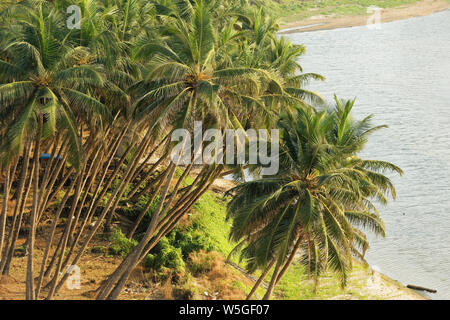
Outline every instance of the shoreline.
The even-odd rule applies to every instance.
[[[279,34],[286,34],[345,28],[360,26],[366,25],[368,19],[372,13],[364,15],[344,15],[340,16],[334,15],[316,15],[298,21],[287,23],[280,23],[280,29]],[[381,8],[381,23],[391,22],[429,15],[446,10],[450,10],[450,2],[443,0],[424,0],[411,4],[407,4],[392,8]],[[396,293],[400,299],[431,300],[433,299],[420,292],[410,289],[398,281],[393,279],[385,274],[371,269],[372,276],[367,284],[365,289],[374,294]]]
[[[398,292],[398,299],[403,300],[432,300],[431,298],[420,292],[409,288],[404,285],[400,282],[391,278],[385,274],[372,269],[373,274],[371,278],[372,282],[368,282],[366,285],[367,290],[371,291],[380,292],[384,294],[391,292]]]
[[[366,25],[368,19],[373,13],[369,13],[364,15],[357,15],[353,16],[349,15],[340,16],[332,15],[331,16],[317,15],[309,17],[300,21],[291,22],[286,24],[280,23],[280,29],[279,34],[286,34],[304,32],[323,30],[327,30],[352,27]],[[445,0],[424,0],[411,4],[407,4],[392,8],[381,8],[380,17],[381,23],[403,20],[416,17],[431,15],[431,14],[450,9],[450,2]]]

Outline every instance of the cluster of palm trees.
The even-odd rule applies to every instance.
[[[376,207],[376,203],[386,204],[388,196],[395,198],[395,188],[384,172],[395,172],[402,175],[402,169],[386,161],[360,159],[357,154],[364,147],[369,135],[385,126],[370,126],[371,115],[359,121],[350,117],[355,100],[342,101],[335,97],[335,107],[322,110],[311,108],[300,108],[294,114],[283,113],[277,122],[280,130],[280,170],[278,174],[240,184],[228,192],[234,195],[228,206],[228,217],[233,219],[230,238],[240,243],[236,246],[250,271],[262,270],[261,275],[248,296],[250,298],[271,270],[271,279],[264,300],[268,298],[295,258],[305,265],[309,277],[313,276],[317,287],[318,276],[328,267],[338,275],[342,286],[346,285],[348,274],[352,267],[353,257],[365,263],[364,256],[369,245],[364,231],[384,236],[385,232],[384,226]]]
[[[317,94],[304,89],[304,84],[311,79],[323,79],[320,75],[302,72],[298,60],[305,48],[276,37],[277,23],[262,10],[249,6],[246,1],[206,0],[11,0],[0,3],[0,150],[2,194],[0,220],[0,274],[8,276],[21,231],[25,230],[27,256],[26,299],[53,299],[69,276],[72,266],[78,264],[94,238],[101,232],[109,232],[120,216],[116,209],[145,199],[145,205],[128,229],[128,238],[133,238],[154,203],[149,223],[135,248],[97,290],[97,299],[117,299],[130,274],[162,237],[168,234],[216,179],[230,172],[242,172],[244,166],[229,167],[219,163],[178,167],[170,161],[171,133],[176,128],[192,129],[194,121],[202,121],[204,129],[282,128],[283,161],[281,174],[239,186],[230,205],[230,214],[235,220],[231,237],[242,242],[250,271],[276,264],[270,291],[285,271],[298,248],[307,245],[309,250],[308,260],[318,273],[320,262],[329,261],[335,269],[347,270],[346,253],[354,253],[357,245],[366,246],[364,235],[355,227],[360,224],[382,231],[382,224],[370,200],[374,196],[382,201],[386,192],[394,190],[389,180],[377,172],[382,169],[400,170],[395,166],[382,162],[360,160],[356,155],[373,129],[368,128],[368,120],[353,123],[348,114],[351,108],[347,102],[334,113],[316,112],[312,105],[322,100]],[[77,5],[81,12],[80,28],[68,28],[66,8]],[[42,257],[34,255],[36,234],[43,227],[46,231]],[[192,176],[192,183],[185,185],[185,177]],[[258,200],[258,211],[250,209]],[[267,253],[261,252],[265,240]]]

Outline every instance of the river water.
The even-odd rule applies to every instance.
[[[381,24],[379,30],[365,26],[285,35],[294,42],[306,46],[308,52],[299,60],[305,71],[320,73],[328,79],[324,82],[314,82],[308,86],[330,101],[335,93],[342,98],[357,98],[353,112],[358,117],[375,114],[374,124],[386,124],[390,127],[375,133],[362,154],[365,158],[387,160],[400,166],[405,172],[404,177],[393,177],[397,192],[397,200],[379,208],[386,225],[387,233],[386,238],[371,238],[371,247],[366,255],[371,266],[376,266],[385,274],[405,284],[413,284],[436,289],[437,293],[428,295],[434,299],[450,299],[450,10],[428,16]]]

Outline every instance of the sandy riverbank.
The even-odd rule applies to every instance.
[[[359,289],[361,293],[366,295],[370,299],[395,300],[430,300],[427,297],[413,290],[406,287],[398,281],[394,280],[383,274],[379,272],[370,269],[367,273],[369,274],[365,279],[364,285]],[[338,297],[342,300],[345,299],[345,295],[344,297]]]
[[[281,29],[280,33],[283,34],[309,31],[333,29],[357,26],[366,25],[369,18],[373,13],[367,13],[366,15],[350,16],[331,16],[317,15],[298,21],[280,25]],[[404,5],[398,7],[385,9],[381,8],[380,13],[380,22],[382,23],[406,19],[414,17],[429,15],[444,10],[450,9],[450,2],[443,0],[424,0],[416,3]]]

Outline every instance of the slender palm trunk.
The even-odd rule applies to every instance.
[[[154,172],[158,165],[165,160],[168,154],[168,152],[165,153],[165,154],[160,157],[156,163],[151,166],[151,167],[145,175],[133,188],[127,196],[128,199],[131,199],[131,201],[134,201],[138,199],[143,193],[148,192],[149,188],[151,188],[151,184],[148,184],[146,188],[143,189],[143,192],[139,192],[137,196],[133,197],[136,193],[142,184],[146,182],[151,176]]]
[[[169,135],[168,133],[153,149],[151,152],[149,152],[147,156],[143,161],[136,171],[134,175],[132,180],[136,179],[142,172],[147,165],[151,158],[155,153],[164,143],[167,139],[168,139]],[[160,157],[160,159],[162,158],[164,157]],[[153,169],[154,165],[152,168]]]
[[[53,160],[53,165],[48,167],[48,178],[47,182],[42,185],[40,198],[39,205],[38,222],[40,219],[46,209],[49,202],[49,197],[55,185],[56,181],[59,176],[62,169],[65,163],[65,160],[58,158],[64,153],[67,146],[68,139],[62,143],[62,144],[57,155],[56,150],[52,155]],[[55,156],[57,157],[55,160]]]
[[[249,294],[247,295],[246,300],[250,300],[253,295],[261,284],[268,273],[276,262],[276,259],[273,259],[269,264],[264,270],[263,272],[255,283],[251,290]]]
[[[129,232],[128,237],[130,240],[133,237],[142,220],[150,207],[158,194],[159,190],[161,187],[165,177],[167,175],[168,171],[166,170],[159,180],[155,189],[152,193],[152,196],[148,201],[145,207],[137,218],[131,231]]]
[[[90,182],[88,186],[84,191],[84,194],[81,200],[80,200],[73,224],[69,232],[69,239],[68,246],[70,247],[62,266],[62,270],[66,269],[69,261],[80,238],[82,233],[82,229],[80,229],[76,235],[73,239],[73,235],[76,230],[82,211],[88,192],[90,188]],[[91,173],[92,165],[89,169],[81,188],[83,190]],[[82,222],[80,228],[81,228],[84,228],[86,221],[87,216]],[[94,156],[93,162],[94,162],[98,154]],[[95,166],[98,167],[94,171],[99,167]]]
[[[278,261],[276,265],[268,288],[262,300],[269,300],[271,296],[276,285],[277,278],[279,274],[279,272],[281,265],[280,261]]]
[[[66,192],[63,198],[53,219],[52,225],[46,242],[46,246],[42,260],[40,272],[36,286],[36,291],[35,296],[39,298],[39,295],[44,277],[49,274],[56,259],[56,253],[57,255],[59,244],[57,248],[54,253],[54,257],[48,266],[47,271],[46,270],[46,266],[48,258],[58,222],[59,218],[64,207],[66,203],[77,180],[75,178],[69,187]]]
[[[185,207],[175,212],[168,221],[164,230],[161,231],[156,237],[152,236],[162,227],[162,221],[169,217],[169,213],[159,223],[158,221],[168,209],[173,200],[173,198],[177,193],[175,189],[169,200],[164,209],[157,208],[146,234],[134,252],[129,255],[104,284],[103,284],[97,297],[100,300],[104,299],[113,300],[117,298],[126,282],[131,272],[135,267],[148,253],[158,242],[162,236],[164,236],[174,228],[183,214],[188,211],[191,206],[195,203],[202,194],[208,190],[214,179],[210,179],[209,183],[201,185],[198,192],[196,192],[188,203],[186,203]],[[160,201],[160,206],[164,203],[164,199],[167,194],[171,178],[168,178],[166,185],[162,193],[162,198]],[[179,179],[175,188],[176,189],[179,187],[179,183],[183,180],[185,175],[189,172],[191,165]],[[168,176],[173,176],[174,166]],[[113,287],[113,286],[116,281],[118,283]],[[151,225],[155,222],[155,226]],[[132,261],[125,261],[129,259]]]
[[[88,195],[89,190],[91,186],[92,179],[90,180],[86,190],[85,187],[89,179],[94,176],[98,167],[99,162],[97,158],[99,155],[101,150],[99,147],[95,153],[94,158],[93,156],[92,162],[85,176],[84,180],[82,180],[81,191],[85,190],[83,196],[79,202],[77,210],[75,214],[75,220],[70,231],[69,232],[69,243],[73,242],[73,234],[75,231],[77,227],[78,223],[84,204]],[[92,173],[93,168],[94,172]]]
[[[122,270],[116,269],[117,272],[113,273],[105,283],[105,286],[101,290],[97,298],[100,300],[107,298],[111,292],[112,295],[118,295],[129,275],[136,265],[146,244],[149,242],[153,234],[160,215],[163,210],[163,205],[176,167],[172,162],[170,165],[170,170],[160,198],[158,206],[153,214],[153,216],[148,228],[143,238],[130,254],[126,258]],[[118,283],[113,289],[113,287],[116,282]]]
[[[129,165],[133,168],[127,172],[124,177],[120,182],[118,187],[121,191],[119,196],[115,198],[115,199],[109,211],[109,215],[107,215],[104,230],[107,234],[110,232],[113,219],[115,214],[115,210],[121,198],[125,191],[127,186],[131,181],[137,168],[140,159],[143,153],[148,146],[151,141],[149,131],[140,145]]]
[[[5,170],[5,176],[4,187],[3,196],[2,209],[0,217],[0,262],[2,258],[2,257],[4,241],[6,237],[5,238],[6,230],[6,223],[8,204],[10,188],[10,177],[11,173],[10,169],[10,165],[8,165]]]
[[[109,161],[104,170],[104,173],[100,181],[97,186],[95,193],[90,202],[89,207],[87,214],[88,218],[87,223],[90,224],[95,213],[103,198],[107,192],[113,181],[115,180],[116,176],[130,151],[134,145],[130,143],[130,145],[122,156],[118,163],[117,163],[115,168],[113,172],[110,176],[105,184],[103,186],[103,182],[106,175],[107,171],[111,163],[112,157]]]
[[[127,167],[124,177],[118,187],[115,188],[112,194],[109,198],[98,219],[87,236],[80,248],[77,254],[73,260],[71,264],[76,265],[86,249],[89,243],[95,235],[101,224],[101,223],[106,216],[110,210],[112,205],[116,198],[122,197],[126,187],[130,180],[133,174],[137,167],[138,161],[131,161]],[[141,145],[142,148],[136,153],[134,159],[139,158],[142,154],[143,150],[145,147],[151,132],[148,131]],[[55,294],[59,290],[69,275],[69,273],[65,271],[64,275],[58,284],[55,289]]]
[[[24,196],[24,191],[26,180],[28,174],[29,160],[29,155],[31,146],[31,142],[28,142],[24,149],[24,153],[22,165],[22,170],[20,178],[19,185],[16,191],[17,196],[16,203],[13,215],[13,221],[8,238],[7,246],[5,249],[5,253],[0,264],[0,272],[4,275],[9,275],[10,263],[13,255],[15,243],[19,233],[20,229],[23,212],[23,203],[22,199],[25,198],[26,200],[27,193],[26,191]]]
[[[40,142],[40,138],[42,122],[42,115],[38,114],[38,124],[37,128],[35,144],[34,149],[34,172],[33,177],[29,178],[33,180],[33,201],[32,210],[30,214],[29,224],[28,241],[28,257],[27,262],[26,285],[26,300],[35,300],[34,281],[34,268],[33,264],[34,248],[35,237],[37,217],[38,213],[39,187],[39,172]]]
[[[285,274],[292,263],[299,248],[302,241],[302,237],[300,236],[294,245],[294,246],[289,256],[287,261],[286,261],[277,278],[275,285],[278,284],[278,283]]]
[[[55,294],[55,290],[60,272],[62,269],[63,260],[66,248],[70,233],[72,222],[73,224],[73,215],[79,199],[81,191],[83,173],[81,171],[77,179],[79,183],[77,183],[75,195],[74,194],[71,210],[67,219],[67,224],[64,232],[62,236],[62,244],[59,255],[58,263],[51,283],[52,283],[48,293],[47,300],[51,300]]]

